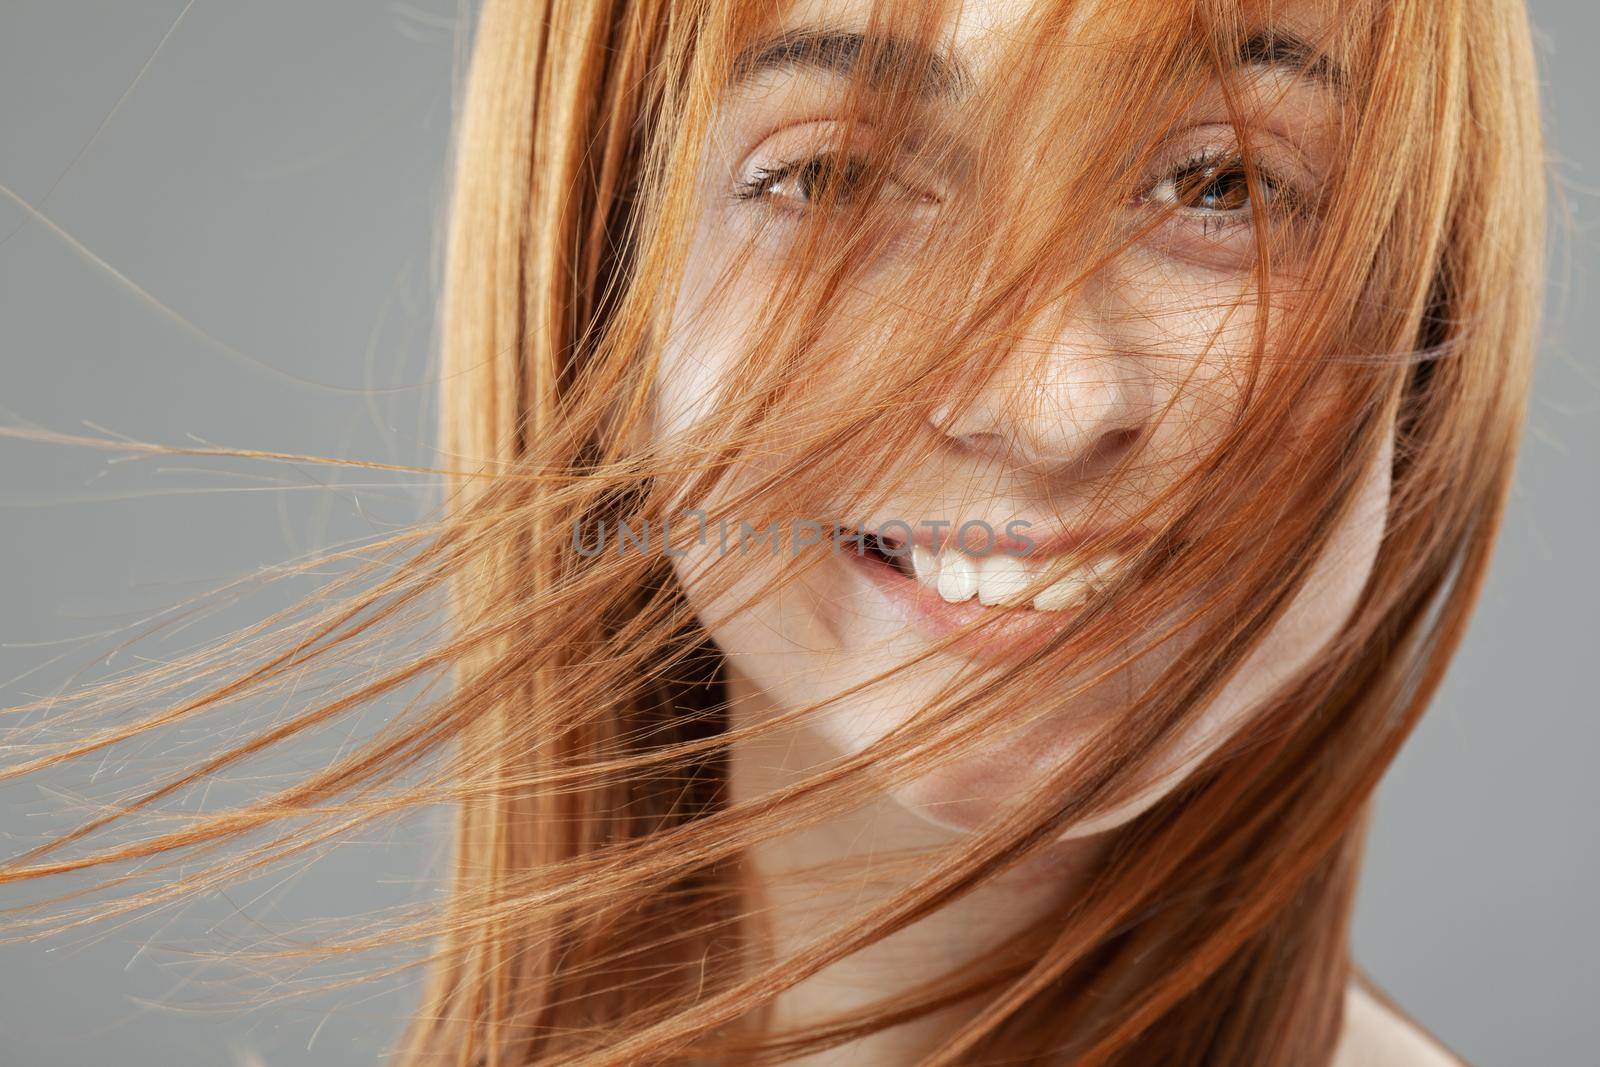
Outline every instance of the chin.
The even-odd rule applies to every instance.
[[[1036,766],[1029,774],[1003,755],[983,753],[889,790],[893,800],[913,816],[951,835],[975,835],[1003,815],[1009,805],[1024,801],[1029,783],[1042,784],[1048,775]],[[1118,829],[1153,807],[1182,781],[1188,770],[1173,767],[1141,785],[1134,796],[1108,810],[1092,814],[1067,826],[1054,839],[1059,843],[1082,841]]]

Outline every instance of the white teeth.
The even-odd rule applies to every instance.
[[[1035,610],[1050,611],[1062,610],[1086,599],[1092,592],[1108,583],[1120,561],[1116,555],[1103,555],[1074,570],[1036,595],[1033,603]]]
[[[985,557],[978,565],[978,593],[980,602],[988,606],[1015,602],[1035,578],[1021,559],[1013,555],[1001,553]]]
[[[963,603],[975,597],[986,606],[1026,604],[1021,599],[1029,587],[1036,584],[1047,568],[1046,563],[999,552],[977,559],[952,547],[936,552],[919,544],[912,547],[910,563],[917,582],[951,603]],[[1105,584],[1121,559],[1115,555],[1106,555],[1084,564],[1036,594],[1031,601],[1032,608],[1041,611],[1059,611],[1077,605],[1095,589]]]
[[[978,571],[973,559],[960,551],[951,550],[941,553],[938,586],[938,590],[942,598],[951,603],[960,603],[972,598],[978,591]]]
[[[1033,602],[1034,610],[1045,611],[1057,611],[1062,610],[1085,598],[1092,587],[1083,568],[1057,581],[1036,595]]]

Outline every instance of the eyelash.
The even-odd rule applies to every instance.
[[[1197,207],[1181,198],[1156,200],[1153,195],[1155,190],[1169,183],[1179,186],[1183,181],[1199,179],[1200,183],[1192,188],[1187,199],[1191,201],[1229,175],[1235,175],[1238,182],[1248,182],[1247,171],[1241,156],[1232,150],[1205,149],[1191,154],[1171,167],[1139,197],[1140,201],[1173,208],[1175,212],[1200,221],[1203,233],[1231,226],[1252,224],[1256,211],[1250,199],[1238,207],[1214,210]],[[1274,171],[1257,161],[1254,165],[1255,190],[1246,187],[1245,194],[1249,198],[1259,193],[1267,198],[1267,209],[1279,213],[1298,214],[1304,210],[1303,199],[1292,184],[1280,178]]]
[[[1198,226],[1201,236],[1213,236],[1231,229],[1255,224],[1256,208],[1250,200],[1232,209],[1205,209],[1171,199],[1164,202],[1153,199],[1153,193],[1164,184],[1200,179],[1205,183],[1190,189],[1191,199],[1230,175],[1237,175],[1237,181],[1246,182],[1246,170],[1240,153],[1230,148],[1206,148],[1191,153],[1170,167],[1136,198],[1138,202],[1171,209],[1174,214]],[[778,160],[768,166],[756,167],[750,175],[737,181],[733,196],[736,200],[762,202],[776,208],[772,191],[781,183],[812,170],[812,179],[859,183],[872,165],[860,156],[827,151],[798,159]],[[1299,216],[1307,213],[1307,201],[1294,186],[1258,160],[1253,162],[1256,189],[1244,195],[1261,194],[1267,198],[1267,209],[1278,216]],[[794,213],[811,209],[810,193],[805,206],[781,208]],[[933,197],[917,194],[923,201],[934,201]],[[837,168],[830,174],[824,167]]]
[[[828,175],[822,168],[832,165],[836,181],[859,182],[871,164],[859,157],[832,152],[822,152],[807,158],[796,160],[781,160],[769,167],[757,167],[750,177],[738,181],[734,195],[740,201],[760,200],[768,197],[775,186],[812,168],[816,168],[813,178]]]

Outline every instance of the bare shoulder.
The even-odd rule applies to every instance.
[[[1347,986],[1344,1025],[1331,1067],[1468,1067],[1465,1063],[1373,987],[1354,980]]]

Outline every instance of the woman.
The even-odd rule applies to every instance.
[[[394,541],[365,586],[280,627],[244,669],[236,647],[88,701],[167,699],[136,723],[98,726],[7,769],[14,776],[85,756],[281,687],[300,711],[4,868],[8,882],[135,864],[139,877],[238,839],[207,874],[136,887],[98,913],[159,903],[409,808],[448,800],[460,810],[455,884],[441,912],[330,948],[426,941],[430,982],[399,1061],[410,1064],[1442,1064],[1456,1061],[1352,975],[1347,927],[1371,792],[1435,689],[1477,594],[1506,494],[1527,385],[1542,213],[1541,159],[1526,22],[1515,0],[813,2],[488,0],[481,16],[459,143],[443,344],[448,515],[437,526]],[[174,813],[163,802],[445,670],[452,683],[313,776],[224,812]],[[307,698],[305,671],[340,665],[441,587],[451,590],[452,632],[417,656]],[[114,826],[161,817],[146,835],[103,839]]]

